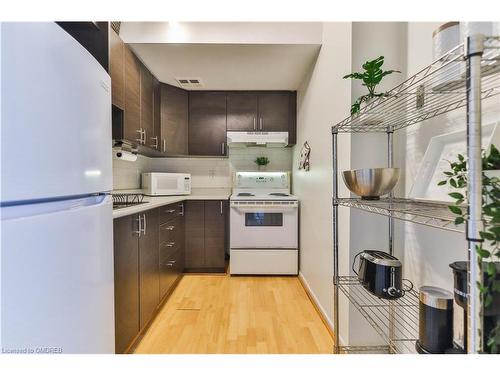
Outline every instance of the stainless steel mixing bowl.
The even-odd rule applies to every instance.
[[[390,193],[397,183],[400,175],[400,171],[399,168],[368,168],[364,169],[360,169],[344,171],[343,176],[344,182],[351,192],[365,199],[378,199],[382,196]]]

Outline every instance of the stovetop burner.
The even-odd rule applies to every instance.
[[[288,197],[289,195],[290,194],[282,193],[271,193],[268,195],[275,196]]]
[[[256,196],[252,193],[246,193],[242,192],[244,193],[238,193],[237,197],[238,196],[244,197],[251,196]]]

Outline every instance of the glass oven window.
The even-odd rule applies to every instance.
[[[283,226],[283,213],[261,213],[255,212],[257,213],[245,213],[245,226],[255,226],[268,227]]]

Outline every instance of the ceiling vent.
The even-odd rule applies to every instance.
[[[197,78],[189,77],[183,77],[181,78],[176,78],[177,81],[182,88],[190,89],[195,88],[199,88],[203,87],[203,84],[200,78],[196,77]]]

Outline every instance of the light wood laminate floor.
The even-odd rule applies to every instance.
[[[331,353],[333,344],[332,338],[297,277],[257,277],[218,275],[185,275],[156,318],[135,350],[135,353],[191,353],[195,354],[210,353],[255,353],[259,354],[276,353]]]

